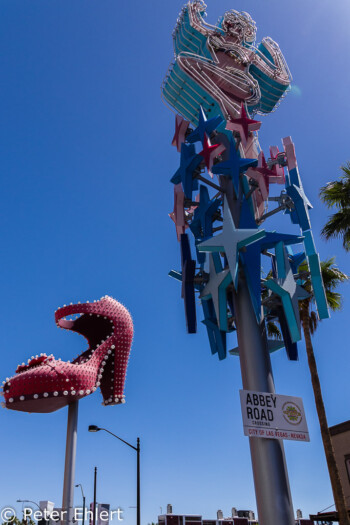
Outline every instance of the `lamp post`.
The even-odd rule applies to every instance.
[[[93,512],[93,525],[96,525],[96,503],[97,485],[97,468],[95,465],[94,472],[94,487]]]
[[[140,437],[137,438],[137,443],[136,447],[121,438],[108,430],[104,428],[97,427],[96,425],[91,425],[87,428],[89,432],[97,432],[102,430],[105,431],[124,443],[137,452],[137,525],[140,525]]]
[[[68,416],[65,460],[64,481],[63,488],[62,511],[66,513],[62,521],[62,525],[73,525],[74,489],[75,467],[76,458],[77,438],[78,410],[79,401],[74,401],[68,405]]]
[[[83,489],[82,484],[76,484],[75,486],[76,488],[80,486],[82,494],[83,502],[83,512],[82,525],[86,524],[85,523],[85,497]]]
[[[41,511],[39,504],[31,500],[24,500],[18,499],[15,501],[22,503],[31,503],[37,506],[40,511]],[[23,522],[27,522],[27,519],[24,519],[25,513],[24,514],[25,509],[26,508],[22,506],[23,520]]]
[[[34,504],[39,508],[37,509],[41,510],[39,504],[31,500],[23,500],[20,499],[16,500],[17,502],[26,503],[32,503]]]

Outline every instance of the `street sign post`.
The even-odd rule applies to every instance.
[[[240,394],[244,434],[250,437],[254,437],[272,439],[283,439],[308,442],[310,439],[302,400],[301,398],[282,395],[266,392],[259,392],[247,390],[240,390]]]

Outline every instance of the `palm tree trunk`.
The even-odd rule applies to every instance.
[[[328,425],[322,395],[320,382],[318,374],[309,325],[309,313],[306,308],[301,310],[301,317],[309,366],[316,407],[318,415],[322,439],[324,447],[326,459],[330,477],[332,489],[340,525],[350,525],[349,519],[344,496],[340,480],[338,468],[336,463],[335,456]]]

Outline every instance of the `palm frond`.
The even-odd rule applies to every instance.
[[[323,281],[326,291],[326,293],[330,291],[334,291],[340,284],[349,280],[349,276],[340,270],[335,263],[335,257],[332,257],[321,262],[321,272]]]
[[[350,250],[350,207],[344,208],[329,217],[329,218],[322,230],[321,233],[327,240],[331,238],[343,237],[343,245],[346,250]]]
[[[318,324],[318,318],[315,312],[313,311],[311,311],[309,317],[309,323],[310,333],[313,335],[317,328]]]
[[[343,242],[343,246],[346,251],[350,251],[350,229],[349,229],[344,233]]]
[[[342,175],[337,181],[328,182],[325,186],[320,189],[320,197],[323,202],[330,208],[334,206],[340,209],[349,206],[350,200],[350,162],[346,163],[348,164],[341,166]]]
[[[349,276],[340,270],[335,263],[335,258],[332,257],[321,262],[321,273],[325,290],[327,301],[330,309],[333,311],[339,310],[342,305],[342,298],[341,294],[335,291],[340,284],[349,280]],[[301,309],[307,309],[309,312],[311,303],[314,302],[313,292],[311,278],[309,277],[304,281],[303,287],[310,295],[310,297],[299,303]],[[300,266],[299,271],[305,271],[308,269],[307,263],[305,262]],[[317,323],[314,328],[314,331],[317,327]],[[310,328],[311,333],[313,333],[311,327]]]
[[[269,337],[275,340],[282,340],[282,335],[280,330],[276,323],[273,321],[269,321],[266,323],[267,327],[267,333]]]
[[[329,307],[332,311],[336,311],[341,309],[342,305],[342,297],[339,293],[331,291],[327,293],[327,300]]]

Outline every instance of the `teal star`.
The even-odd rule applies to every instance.
[[[296,284],[288,255],[283,243],[280,243],[280,246],[276,245],[277,278],[273,279],[269,279],[264,283],[267,288],[280,297],[287,322],[292,342],[298,342],[301,338],[299,309],[298,301],[308,297],[308,293],[300,286]]]
[[[210,298],[212,299],[216,316],[220,330],[224,331],[228,331],[227,314],[227,298],[226,293],[228,285],[232,282],[232,278],[229,269],[223,270],[219,254],[215,253],[209,255],[209,280],[200,295],[201,299],[206,300]]]

